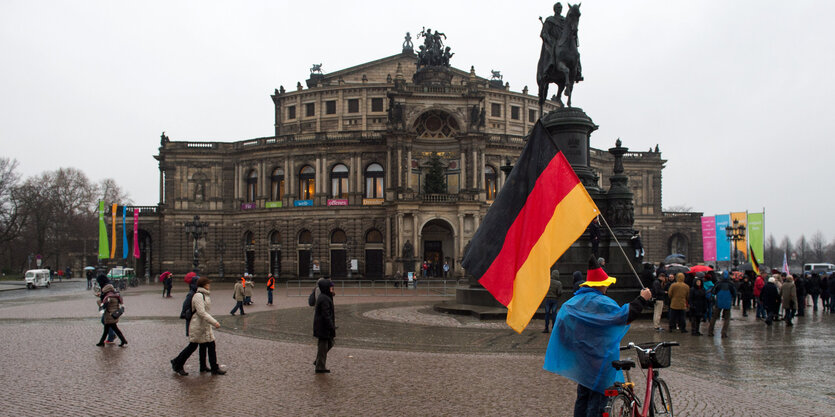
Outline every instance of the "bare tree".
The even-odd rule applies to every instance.
[[[0,244],[13,240],[19,235],[22,225],[25,220],[23,212],[21,208],[19,192],[19,184],[20,176],[16,171],[18,164],[16,160],[3,157],[0,160]]]
[[[809,253],[809,247],[808,242],[805,236],[806,235],[802,235],[797,241],[795,245],[795,251],[797,254],[797,258],[801,266],[807,263],[808,258],[810,254]]]
[[[765,242],[764,255],[764,264],[773,267],[778,263],[782,263],[782,258],[779,252],[780,252],[773,234],[769,234],[769,235]]]
[[[787,262],[791,265],[793,261],[792,256],[793,250],[794,248],[791,241],[788,236],[784,236],[782,240],[780,245],[780,249],[785,253],[787,258]]]
[[[128,193],[119,186],[113,178],[105,178],[98,183],[96,192],[98,200],[104,201],[111,204],[114,203],[121,205],[130,205],[133,203]],[[98,210],[98,205],[94,204],[94,211]]]
[[[824,237],[821,231],[817,231],[811,238],[809,242],[810,252],[814,262],[823,262],[824,258],[826,245]]]

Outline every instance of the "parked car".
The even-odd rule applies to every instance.
[[[47,269],[37,269],[26,271],[24,278],[28,289],[33,289],[39,287],[45,287],[49,288],[50,284],[50,271]]]

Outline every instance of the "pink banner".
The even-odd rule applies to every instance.
[[[134,258],[139,259],[140,257],[140,251],[138,245],[138,229],[139,209],[134,209],[133,217],[134,219],[133,243],[134,253]]]
[[[703,242],[703,259],[705,262],[712,261],[716,261],[717,248],[716,247],[716,224],[714,216],[703,216],[701,219]]]

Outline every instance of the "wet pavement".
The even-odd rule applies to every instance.
[[[228,316],[233,304],[230,284],[213,286],[213,312],[224,326],[216,333],[219,359],[229,374],[215,377],[197,372],[196,354],[186,366],[189,377],[175,377],[168,363],[186,344],[183,321],[177,319],[185,289],[175,284],[174,298],[162,299],[159,285],[125,290],[126,315],[119,325],[130,342],[126,348],[93,346],[102,332],[94,301],[84,282],[78,289],[3,292],[0,297],[0,378],[5,394],[3,415],[74,415],[413,415],[490,416],[494,415],[571,416],[575,385],[570,381],[540,369],[548,335],[541,333],[542,321],[536,320],[519,336],[500,322],[480,322],[471,318],[435,313],[431,305],[448,298],[406,297],[336,297],[337,337],[328,364],[333,374],[313,375],[312,309],[306,305],[306,297],[288,297],[284,289],[277,290],[275,307],[264,306],[263,287],[256,290],[255,304],[245,316]],[[676,340],[683,344],[673,350],[673,366],[660,371],[672,392],[677,416],[784,416],[835,415],[835,389],[829,376],[833,371],[835,315],[820,313],[798,319],[793,329],[780,323],[768,328],[752,316],[731,321],[731,337],[726,339],[654,332],[647,320],[634,323],[624,341]],[[644,378],[638,370],[632,377]]]

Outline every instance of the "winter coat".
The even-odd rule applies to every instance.
[[[706,293],[703,287],[694,286],[690,291],[689,297],[690,311],[698,317],[704,314],[707,308],[707,302]]]
[[[234,289],[233,298],[237,301],[241,302],[244,301],[244,289],[241,283],[242,282],[237,282],[234,287]]]
[[[815,274],[806,280],[806,292],[811,295],[816,295],[820,294],[820,280],[819,275]]]
[[[730,310],[733,302],[736,297],[736,288],[728,278],[724,278],[712,289],[712,293],[715,294],[716,300],[716,307],[720,309]]]
[[[794,282],[790,281],[786,281],[783,285],[781,291],[782,305],[784,309],[797,309],[798,304],[798,300],[796,292],[796,286]]]
[[[677,274],[675,283],[671,285],[668,291],[668,295],[670,299],[670,308],[677,310],[686,310],[687,299],[689,295],[690,289],[684,282],[684,278],[683,274]]]
[[[314,330],[314,337],[322,339],[331,339],[335,337],[335,320],[334,305],[332,295],[330,292],[331,281],[327,280],[321,280],[317,283],[320,291],[315,305],[314,320],[313,326]]]
[[[781,302],[779,291],[774,283],[769,282],[763,287],[761,295],[761,300],[768,311],[776,312]]]
[[[743,299],[750,299],[754,297],[753,291],[753,287],[750,281],[744,280],[740,282],[738,289]]]
[[[243,288],[244,292],[244,296],[247,297],[252,297],[253,291],[253,287],[254,285],[252,281],[248,280],[247,279],[246,286]]]
[[[117,318],[113,318],[112,313],[118,310],[123,301],[119,293],[115,291],[114,287],[109,283],[102,288],[102,296],[97,305],[104,307],[103,317],[104,319],[104,324],[116,324],[120,320]]]
[[[214,341],[213,327],[217,322],[210,314],[211,301],[210,296],[210,291],[200,286],[192,299],[192,308],[194,312],[189,325],[189,342],[194,343],[206,343]]]
[[[163,282],[164,288],[172,288],[173,284],[173,279],[171,275],[167,275],[164,279]]]
[[[803,301],[807,295],[806,288],[806,281],[802,276],[798,276],[794,281],[796,290],[797,298],[799,301]]]
[[[559,274],[556,274],[557,278],[554,278],[554,274],[550,280],[550,286],[548,291],[546,294],[545,298],[548,299],[556,300],[560,297],[562,289],[562,283],[558,278]]]
[[[764,279],[760,276],[758,276],[755,280],[753,294],[754,292],[754,297],[759,298],[760,298],[762,290],[765,284]]]

